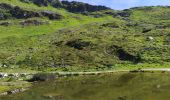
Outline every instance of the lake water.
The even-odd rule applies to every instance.
[[[22,93],[6,96],[0,98],[0,100],[170,100],[170,73],[118,73],[117,71],[117,73],[93,76],[77,76],[65,78],[58,79],[54,81],[35,83],[33,87],[29,90]]]

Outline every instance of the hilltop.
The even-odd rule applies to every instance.
[[[170,63],[170,7],[166,6],[146,7],[138,7],[119,11],[113,10],[104,6],[97,6],[79,2],[73,2],[53,0],[1,0],[0,3],[0,67],[5,68],[31,68],[35,70],[52,69],[67,71],[74,70],[103,70],[136,67],[134,68],[149,67],[168,67]]]

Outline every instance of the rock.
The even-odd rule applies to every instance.
[[[8,91],[7,92],[8,95],[14,94],[19,92],[19,90],[17,88],[16,90]]]
[[[28,89],[20,88],[22,89],[17,89],[9,91],[7,91],[8,96],[9,95],[14,94],[25,91]]]
[[[7,76],[11,77],[15,77],[14,74],[10,74]]]
[[[88,12],[93,12],[103,10],[109,10],[110,8],[103,6],[96,6],[85,3],[73,1],[71,2],[67,1],[53,0],[19,0],[26,3],[30,3],[31,2],[39,6],[46,6],[50,5],[56,8],[64,8],[69,11],[71,12],[78,13],[82,13],[87,11]]]
[[[122,19],[129,22],[131,20],[127,17],[123,17]]]
[[[0,78],[3,78],[3,76],[4,75],[0,74]]]
[[[57,8],[60,7],[62,7],[62,5],[60,1],[61,0],[20,0],[21,2],[28,3],[33,3],[39,6],[46,6],[50,5]]]
[[[131,17],[129,16],[133,13],[129,10],[126,11],[126,10],[120,12],[119,13],[118,11],[117,16],[126,17]]]
[[[5,3],[0,3],[0,9],[8,10],[12,10],[14,8],[10,5]]]
[[[93,44],[91,42],[83,41],[80,39],[75,39],[77,40],[72,40],[67,42],[66,45],[74,48],[80,50],[84,49],[84,48],[89,46]]]
[[[9,22],[0,22],[0,26],[8,26],[12,23]]]
[[[59,94],[55,94],[51,93],[52,94],[47,94],[43,95],[44,98],[49,99],[62,100],[63,100],[63,96]]]
[[[49,11],[44,11],[38,12],[26,10],[21,8],[17,6],[12,6],[8,4],[0,4],[0,20],[13,18],[22,19],[26,19],[36,17],[47,17],[52,20],[55,19],[62,19],[63,17],[63,16],[57,13]],[[2,8],[2,12],[1,10]]]
[[[140,54],[131,54],[122,47],[115,45],[113,45],[109,47],[107,51],[108,54],[112,54],[116,53],[118,58],[123,61],[130,61],[134,63],[137,63],[141,61],[141,57]]]
[[[48,0],[29,0],[31,1],[37,5],[40,6],[48,6],[48,2],[49,4]]]
[[[112,15],[114,17],[118,16],[117,15],[115,12],[111,11],[107,11],[103,14]]]
[[[0,93],[0,96],[4,96],[9,94],[6,92],[2,92],[4,93]]]
[[[161,86],[162,85],[157,85],[156,88],[160,88]]]
[[[10,12],[11,13],[13,17],[20,19],[24,19],[23,18],[25,19],[35,17],[41,17],[41,14],[37,12],[30,11],[24,10],[17,6],[13,8]]]
[[[85,3],[73,1],[72,2],[66,1],[61,1],[61,2],[63,6],[63,8],[64,8],[71,12],[76,13],[91,12],[93,12],[103,10],[110,10],[110,8],[103,6],[95,6]]]
[[[146,33],[151,31],[153,29],[147,28],[143,28],[143,29],[142,33]]]
[[[49,18],[50,20],[61,19],[63,18],[63,16],[59,14],[49,11],[45,11],[41,12],[42,15]]]
[[[125,96],[122,96],[118,97],[118,100],[126,100],[127,97]]]
[[[14,75],[13,73],[14,77],[18,78],[20,76],[19,73],[14,73]]]
[[[4,68],[9,67],[7,65],[3,64],[3,66]]]
[[[4,66],[2,65],[4,64],[0,63],[0,68]]]
[[[6,73],[4,73],[3,77],[8,77],[8,74]]]
[[[146,38],[149,40],[154,40],[154,38],[150,36]]]
[[[29,75],[26,73],[21,73],[20,76],[23,77],[25,77]]]
[[[1,11],[0,14],[0,20],[6,19],[4,17],[4,15]]]
[[[17,89],[8,91],[6,92],[0,93],[0,96],[8,95],[15,94],[17,93],[26,91],[28,89],[20,88],[22,89]]]
[[[4,78],[9,76],[9,74],[5,73],[0,73],[0,78]]]

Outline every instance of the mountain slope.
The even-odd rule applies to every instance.
[[[0,15],[5,14],[9,17],[1,18],[0,23],[0,34],[1,38],[0,43],[0,66],[5,67],[26,67],[42,69],[45,68],[55,68],[65,70],[100,70],[116,68],[120,66],[135,66],[140,67],[153,66],[156,64],[164,66],[169,65],[170,61],[170,19],[169,17],[170,7],[147,7],[133,8],[121,11],[115,11],[103,6],[100,9],[88,11],[88,9],[83,9],[83,11],[69,11],[70,9],[64,6],[63,3],[59,2],[60,6],[54,6],[49,0],[44,0],[47,4],[42,3],[41,5],[36,4],[33,0],[28,0],[28,2],[17,0],[2,0],[0,6]],[[77,2],[67,2],[69,6],[77,5],[81,7],[97,7],[99,6],[93,6]],[[17,9],[18,13],[13,13]],[[77,7],[73,8],[77,10]]]

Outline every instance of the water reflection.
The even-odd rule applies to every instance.
[[[94,76],[80,76],[65,78],[63,78],[50,82],[35,83],[35,84],[30,90],[23,93],[8,96],[4,97],[1,97],[2,100],[169,100],[170,96],[170,73],[113,73],[115,74],[110,74]]]

